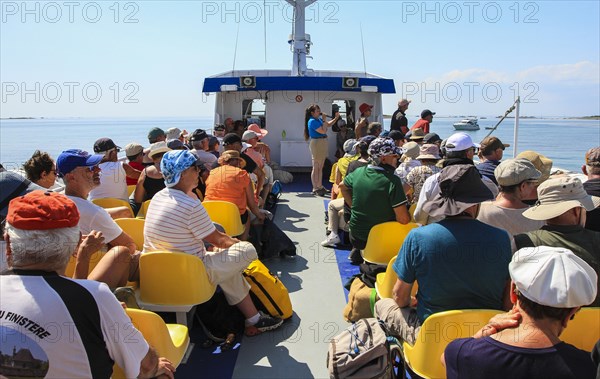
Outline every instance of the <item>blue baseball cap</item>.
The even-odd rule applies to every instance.
[[[167,187],[172,187],[178,184],[181,177],[181,173],[194,165],[201,166],[202,162],[195,154],[187,150],[172,150],[164,154],[160,163],[161,171],[164,177],[164,182]]]
[[[58,173],[61,177],[79,167],[92,167],[97,165],[100,163],[104,156],[103,154],[96,154],[92,155],[85,151],[77,149],[71,149],[62,152],[57,158],[56,162]]]

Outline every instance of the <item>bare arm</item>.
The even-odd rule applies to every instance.
[[[135,203],[142,203],[144,198],[146,194],[144,187],[143,188],[144,181],[146,177],[146,170],[143,170],[140,175],[137,182],[136,187],[134,194],[134,199]]]
[[[414,283],[407,283],[398,278],[393,288],[393,297],[398,306],[402,308],[407,307],[411,305],[411,291]]]
[[[265,180],[265,174],[263,170],[257,165],[257,166],[253,173],[257,176],[256,193],[256,197],[260,197],[260,194],[263,188],[263,187]]]
[[[410,222],[411,218],[409,214],[405,203],[404,203],[399,206],[394,208],[393,208],[395,213],[396,221],[402,224],[406,224]]]
[[[238,239],[230,237],[227,235],[216,230],[214,232],[204,238],[205,241],[217,247],[226,249],[230,247],[236,243],[240,242]]]
[[[148,352],[140,364],[140,372],[137,378],[143,379],[159,377],[159,376],[164,375],[169,378],[174,379],[173,372],[175,371],[175,367],[173,365],[170,361],[163,357],[159,358],[157,353],[154,348],[150,347]]]
[[[331,120],[330,121],[326,121],[326,119],[327,115],[323,113],[322,116],[323,123],[321,127],[317,128],[316,130],[318,133],[325,134],[327,133],[327,129],[333,125],[338,121],[340,116],[338,111],[337,113],[336,111],[335,117]]]
[[[75,252],[76,260],[73,278],[76,279],[87,279],[89,272],[89,265],[91,256],[103,246],[104,242],[104,238],[101,232],[92,230],[89,234],[83,237],[76,253]]]
[[[119,246],[123,246],[129,249],[130,254],[132,254],[137,250],[137,246],[134,241],[127,233],[123,232],[120,235],[107,244],[111,247]]]
[[[246,189],[244,190],[247,202],[247,206],[250,210],[260,221],[264,221],[264,214],[261,213],[259,208],[255,200],[252,184],[250,181]]]
[[[133,178],[138,180],[141,174],[141,171],[134,168],[128,164],[124,162],[123,167],[124,169],[127,177]]]

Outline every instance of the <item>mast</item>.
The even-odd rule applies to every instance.
[[[293,33],[289,41],[293,54],[293,60],[291,76],[305,76],[307,71],[306,60],[306,56],[308,55],[311,43],[305,32],[305,9],[318,0],[286,0],[294,9],[294,22]]]

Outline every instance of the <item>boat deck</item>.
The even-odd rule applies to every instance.
[[[293,258],[275,258],[264,262],[272,272],[277,274],[288,289],[295,314],[277,330],[254,337],[242,337],[236,349],[222,352],[217,348],[202,348],[203,336],[200,327],[193,328],[191,335],[195,347],[187,363],[180,365],[176,373],[176,378],[324,378],[329,376],[326,366],[326,359],[329,340],[348,326],[342,317],[342,311],[346,303],[346,295],[343,286],[346,277],[358,272],[358,267],[351,266],[346,259],[348,252],[321,247],[320,242],[325,238],[324,211],[324,199],[310,194],[310,184],[297,182],[284,186],[284,190],[293,192],[283,192],[275,212],[275,222],[297,245],[297,256]]]

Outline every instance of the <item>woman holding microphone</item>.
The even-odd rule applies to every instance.
[[[312,193],[321,196],[326,196],[328,192],[322,185],[322,179],[324,162],[328,155],[328,149],[327,132],[328,128],[336,124],[339,119],[339,112],[335,112],[335,116],[331,121],[326,121],[327,115],[322,113],[319,106],[315,104],[312,104],[307,107],[305,114],[305,121],[304,136],[307,141],[310,139],[309,147],[311,152],[312,164],[311,180],[313,189]]]

